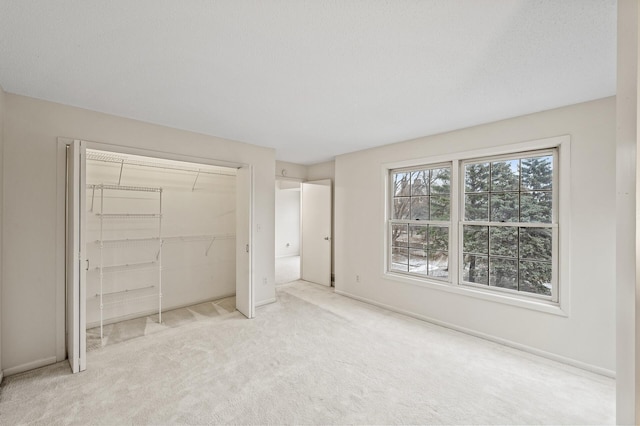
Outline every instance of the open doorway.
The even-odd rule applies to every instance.
[[[74,373],[86,369],[86,351],[201,319],[223,316],[237,310],[249,318],[253,316],[251,272],[251,217],[252,183],[250,166],[234,167],[90,149],[85,142],[74,141],[67,145],[67,265],[67,352]]]
[[[275,187],[275,284],[280,285],[301,279],[301,226],[300,218],[301,212],[301,183],[294,180],[276,180]]]

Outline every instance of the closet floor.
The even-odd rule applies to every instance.
[[[177,327],[200,320],[216,318],[221,321],[235,311],[235,296],[207,302],[168,311],[162,313],[162,323],[158,324],[158,314],[123,321],[103,326],[103,342],[100,338],[100,327],[87,329],[86,336],[87,351],[97,350],[105,346],[114,344]]]

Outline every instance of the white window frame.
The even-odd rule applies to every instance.
[[[388,204],[387,236],[389,244],[389,249],[392,250],[391,242],[392,228],[394,224],[422,225],[427,226],[447,226],[449,231],[448,234],[448,258],[449,272],[447,278],[436,277],[417,273],[409,271],[407,272],[392,270],[392,252],[387,257],[387,271],[403,275],[412,276],[420,279],[427,278],[442,282],[451,282],[451,249],[453,241],[452,234],[452,230],[455,225],[452,219],[453,190],[449,192],[450,208],[449,221],[427,220],[413,221],[409,219],[393,219],[392,202],[394,198],[395,184],[391,175],[397,173],[446,168],[449,168],[453,176],[453,165],[450,161],[442,163],[422,164],[417,167],[396,168],[388,171],[388,185],[388,189],[390,196]],[[453,188],[451,181],[450,188]]]
[[[557,304],[558,298],[558,267],[559,263],[557,245],[558,247],[558,196],[557,192],[558,184],[558,151],[556,147],[540,150],[515,152],[511,154],[492,156],[486,156],[459,161],[460,179],[458,188],[459,204],[460,208],[458,218],[458,232],[459,238],[457,247],[459,259],[463,259],[463,229],[465,225],[493,227],[512,227],[521,228],[525,227],[548,228],[552,230],[552,283],[551,296],[543,295],[465,281],[463,277],[464,261],[458,262],[458,284],[468,286],[532,298],[551,301]],[[485,221],[466,221],[464,200],[465,194],[465,187],[464,170],[466,165],[473,164],[489,163],[502,160],[509,160],[538,157],[553,156],[552,199],[552,217],[550,223],[525,222],[499,222]],[[491,256],[488,252],[487,258],[490,262]],[[490,210],[490,196],[489,198],[489,212]]]
[[[384,214],[383,279],[391,283],[411,285],[475,298],[563,316],[570,316],[571,273],[570,244],[571,227],[570,192],[571,166],[570,161],[570,135],[563,135],[554,137],[447,154],[382,164],[382,179],[385,190],[384,203]],[[557,150],[554,159],[553,220],[554,228],[552,261],[556,262],[553,269],[555,290],[551,298],[513,290],[504,291],[482,284],[473,284],[469,285],[461,283],[462,273],[462,216],[464,206],[460,201],[464,194],[461,181],[464,177],[461,173],[463,162],[501,157],[515,157],[526,158],[526,153],[547,150]],[[449,236],[449,280],[445,281],[422,275],[415,276],[390,270],[391,246],[390,221],[392,217],[391,203],[393,192],[391,173],[403,169],[414,169],[424,166],[429,167],[451,163],[451,222]]]

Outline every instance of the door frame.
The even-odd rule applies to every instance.
[[[253,170],[252,164],[227,161],[204,156],[195,156],[157,150],[148,149],[63,137],[57,137],[56,186],[56,304],[56,362],[67,360],[66,335],[66,315],[67,311],[66,300],[66,209],[67,205],[66,194],[66,187],[67,165],[66,154],[67,146],[75,140],[80,140],[86,145],[86,149],[91,149],[124,154],[144,156],[163,159],[234,168],[248,167]],[[250,273],[249,292],[251,296],[250,302],[251,312],[255,311],[255,290],[256,286],[254,275],[254,244],[250,244]],[[250,223],[252,231],[254,226],[254,203],[255,197],[253,184],[249,190],[250,199],[249,208]]]

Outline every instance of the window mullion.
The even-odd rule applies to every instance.
[[[459,227],[460,217],[460,164],[459,160],[453,160],[451,166],[451,176],[450,191],[451,213],[449,231],[449,269],[451,284],[459,285],[459,278],[461,258],[459,253],[460,249]]]

